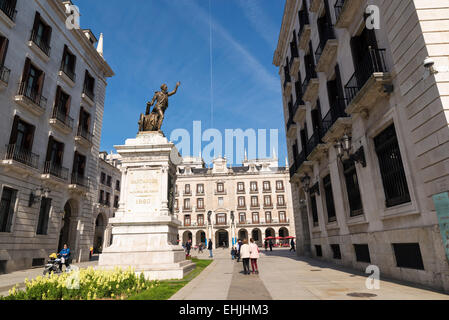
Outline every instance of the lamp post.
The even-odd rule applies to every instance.
[[[337,152],[338,158],[339,158],[341,162],[342,160],[345,155],[351,160],[357,163],[359,163],[364,167],[366,167],[366,160],[364,151],[364,147],[362,146],[354,153],[351,154],[352,146],[352,139],[346,133],[334,146]]]

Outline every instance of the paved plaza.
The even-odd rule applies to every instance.
[[[297,257],[295,253],[291,253],[285,249],[276,249],[272,252],[266,253],[262,250],[259,262],[260,275],[243,275],[242,264],[231,260],[228,250],[217,249],[214,253],[214,261],[204,272],[173,296],[171,300],[295,300],[330,300],[355,299],[368,300],[372,299],[383,300],[449,300],[449,295],[433,291],[406,283],[402,283],[384,280],[380,284],[380,290],[368,290],[365,285],[366,276],[353,270],[342,268],[326,263],[311,259]],[[369,294],[370,297],[353,297],[361,294]]]
[[[353,270],[337,267],[328,263],[306,258],[300,258],[286,249],[276,249],[272,252],[262,252],[259,261],[259,275],[244,275],[242,264],[232,260],[230,256],[229,250],[217,249],[214,253],[214,261],[209,267],[171,298],[171,300],[344,300],[353,299],[368,300],[372,299],[383,300],[449,300],[449,295],[407,283],[401,283],[396,281],[382,280],[380,284],[380,290],[368,290],[365,285],[366,276]],[[8,290],[18,283],[20,287],[24,287],[23,283],[26,278],[31,279],[42,274],[42,268],[37,268],[0,275],[0,295],[8,295]],[[97,267],[97,260],[76,265],[81,268]],[[208,259],[208,251],[201,254],[191,253],[202,259]],[[361,294],[369,294],[369,297],[354,297]]]

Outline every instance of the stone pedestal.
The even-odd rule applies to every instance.
[[[142,132],[134,139],[128,139],[124,145],[115,147],[122,158],[122,187],[120,205],[115,217],[109,220],[113,239],[111,246],[104,249],[99,260],[99,266],[106,268],[120,267],[124,268],[133,267],[138,273],[143,272],[147,278],[152,280],[181,279],[195,267],[191,261],[185,259],[185,252],[177,241],[178,228],[182,225],[180,221],[176,219],[173,213],[174,189],[176,182],[176,165],[171,161],[179,156],[174,144],[169,142],[161,132]]]

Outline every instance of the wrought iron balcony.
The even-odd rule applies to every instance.
[[[11,21],[15,22],[16,17],[17,13],[17,10],[15,10],[16,6],[16,1],[7,0],[4,0],[0,1],[0,9]]]
[[[6,149],[5,160],[12,160],[23,164],[29,167],[37,169],[38,167],[39,159],[39,155],[37,155],[33,153],[29,150],[25,148],[18,146],[14,144],[8,144],[10,145],[6,145]]]
[[[303,150],[303,151],[295,156],[294,162],[290,169],[290,177],[292,178],[298,170],[306,160],[306,150]]]
[[[5,67],[6,66],[1,66],[0,69],[0,81],[1,81],[6,84],[10,83],[9,82],[9,81],[11,70]]]
[[[42,109],[39,111],[44,111],[46,107],[47,103],[47,99],[38,92],[32,88],[28,86],[26,82],[23,82],[19,84],[19,89],[17,95],[23,97],[29,102],[30,102],[34,105]]]
[[[336,22],[335,27],[338,28],[349,28],[354,22],[354,18],[360,10],[361,8],[366,2],[365,0],[337,0],[334,6],[334,9],[336,18]]]
[[[71,179],[71,184],[87,188],[88,186],[88,182],[87,178],[86,178],[82,175],[76,172],[72,172]]]
[[[323,118],[322,123],[322,136],[323,138],[326,134],[332,127],[339,118],[345,118],[349,116],[345,113],[346,104],[346,100],[344,99],[337,99],[331,107],[331,108],[325,117]]]
[[[69,169],[65,168],[58,164],[54,163],[50,161],[46,161],[44,167],[44,174],[48,174],[64,180],[68,180],[69,174]]]
[[[299,24],[300,26],[298,34],[299,38],[301,38],[305,28],[305,26],[310,24],[309,20],[309,16],[307,8],[305,8],[305,9],[298,12],[299,20]]]
[[[78,127],[77,134],[76,136],[79,137],[83,138],[85,140],[90,143],[92,142],[92,138],[93,136],[89,131],[82,127]]]
[[[93,91],[94,90],[92,90],[85,84],[83,88],[83,93],[92,101],[96,100],[95,99],[95,95]]]
[[[385,49],[377,49],[369,47],[367,53],[362,60],[355,66],[356,71],[355,72],[349,81],[345,86],[345,94],[349,104],[351,103],[368,81],[374,73],[382,73],[387,72],[387,69],[385,61]]]
[[[307,143],[307,149],[306,147],[307,152],[307,156],[311,154],[312,152],[322,141],[321,142],[322,137],[322,133],[321,128],[320,130],[316,130],[312,136],[310,138]]]
[[[284,84],[283,82],[284,93],[286,96],[290,95],[291,85],[291,77],[287,65],[284,69]]]
[[[31,41],[37,45],[42,51],[45,55],[50,56],[51,48],[44,38],[40,37],[36,31],[33,31],[31,35],[30,40]]]
[[[336,19],[336,21],[338,21],[340,17],[344,7],[346,0],[337,0],[334,6],[335,13]]]
[[[296,40],[296,36],[295,36],[293,41],[290,43],[291,57],[289,63],[289,69],[292,70],[294,63],[299,60],[295,60],[295,59],[299,59],[299,53],[297,44]],[[295,72],[292,73],[295,74]]]
[[[65,126],[71,129],[73,129],[73,127],[74,119],[69,116],[60,110],[59,108],[55,107],[52,114],[51,120],[56,120],[63,124]]]

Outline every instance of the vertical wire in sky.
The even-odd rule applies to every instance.
[[[212,17],[211,0],[209,0],[209,8],[210,28],[210,81],[211,109],[211,128],[215,127],[214,126],[214,103],[213,82],[213,47],[212,26]]]

